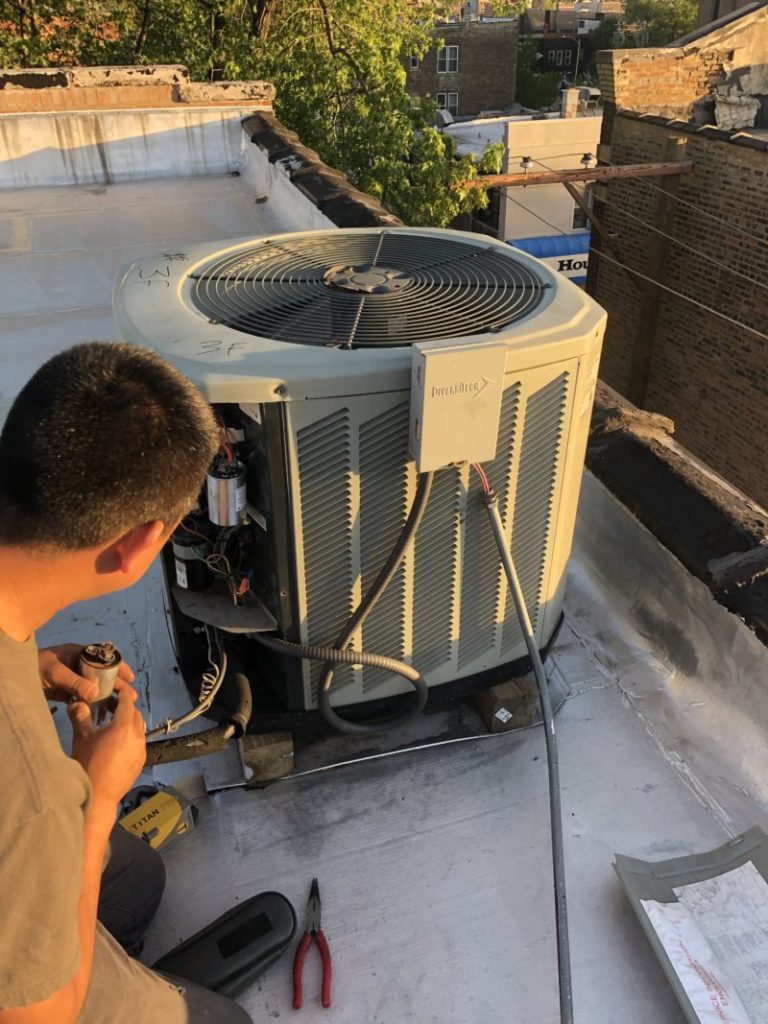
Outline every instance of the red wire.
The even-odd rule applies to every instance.
[[[234,453],[228,435],[228,431],[226,427],[219,416],[217,414],[216,419],[219,428],[220,442],[220,447],[223,451],[230,466],[234,461]]]
[[[480,479],[482,490],[487,494],[491,494],[491,487],[487,476],[481,464],[477,463],[472,463],[472,467],[475,471]]]

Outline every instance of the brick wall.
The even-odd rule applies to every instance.
[[[626,108],[647,113],[694,119],[697,104],[706,102],[714,86],[726,80],[725,64],[733,51],[727,46],[687,50],[681,48],[599,51],[597,63],[603,102],[618,108]]]
[[[602,141],[609,142],[613,116],[617,110],[624,109],[726,128],[759,126],[768,127],[768,4],[714,29],[699,29],[676,47],[599,51],[596,60],[605,113]]]
[[[407,73],[407,91],[414,96],[435,96],[437,92],[459,92],[458,114],[477,116],[481,111],[502,110],[512,106],[515,97],[518,37],[518,23],[516,19],[502,22],[474,22],[438,26],[434,32],[436,38],[442,38],[446,45],[459,45],[459,69],[457,73],[437,73],[437,46],[421,58],[419,69],[411,69],[409,58],[404,61]]]
[[[669,159],[670,145],[696,166],[693,172],[676,179],[617,180],[599,192],[595,210],[614,239],[618,258],[629,266],[763,334],[768,335],[768,143],[740,135],[624,113],[615,116],[610,143],[610,162],[622,164]],[[679,441],[753,498],[768,506],[768,340],[669,293],[652,289],[646,282],[635,282],[605,254],[590,261],[589,290],[610,313],[600,377],[646,407],[672,417]],[[646,379],[639,380],[637,354],[646,348],[651,359]],[[654,223],[695,252],[647,227]],[[656,189],[675,190],[679,201],[670,200]]]

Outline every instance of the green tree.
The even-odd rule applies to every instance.
[[[687,34],[695,28],[698,12],[698,0],[626,0],[624,19],[629,26],[643,25],[647,30],[647,40],[643,44],[651,47],[664,45]]]
[[[616,40],[620,22],[614,17],[602,19],[599,25],[586,36],[586,45],[588,49],[588,57],[585,63],[585,69],[589,71],[595,81],[597,76],[596,56],[599,51],[613,49],[619,46]],[[631,41],[619,44],[623,46],[632,46]]]
[[[253,0],[0,0],[0,58],[7,64],[54,65],[58,63],[185,63],[194,79],[264,78],[277,86],[276,113],[328,162],[347,173],[357,187],[373,194],[408,223],[442,226],[458,214],[488,204],[484,188],[463,188],[461,182],[475,178],[480,170],[471,158],[458,159],[452,139],[432,127],[434,105],[428,102],[413,105],[405,91],[406,75],[402,55],[423,56],[434,43],[431,28],[454,5],[445,0]],[[520,9],[521,0],[499,0],[497,12],[507,14]],[[485,156],[486,169],[498,169],[500,157],[494,149]]]
[[[518,52],[516,98],[521,105],[530,109],[538,110],[552,106],[559,97],[558,87],[562,77],[562,72],[549,72],[540,70],[541,62],[537,42],[530,39],[520,41]]]

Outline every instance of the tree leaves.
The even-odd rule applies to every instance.
[[[357,187],[376,196],[393,212],[410,224],[444,226],[459,213],[488,204],[485,189],[461,189],[460,182],[476,177],[479,170],[471,157],[458,158],[452,138],[431,126],[436,108],[431,100],[413,103],[406,93],[403,55],[422,57],[433,44],[432,27],[453,5],[443,0],[213,0],[0,0],[0,56],[7,65],[106,64],[162,63],[187,65],[193,79],[266,79],[276,84],[276,114],[328,163],[346,173]],[[500,14],[520,10],[519,0],[499,0]],[[498,163],[498,152],[482,157],[483,168]]]
[[[695,27],[698,13],[698,0],[627,0],[623,19],[629,25],[644,25],[648,28],[647,46],[661,46],[685,35]]]

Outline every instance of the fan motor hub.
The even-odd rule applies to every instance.
[[[330,287],[346,291],[365,294],[391,294],[404,288],[412,283],[412,276],[399,269],[366,264],[355,266],[342,264],[331,267],[323,276],[323,283]]]

